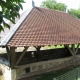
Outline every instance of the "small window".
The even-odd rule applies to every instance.
[[[28,73],[30,73],[30,67],[26,68],[25,67],[25,72]]]

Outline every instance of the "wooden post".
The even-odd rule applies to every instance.
[[[76,50],[75,48],[75,44],[72,44],[71,46],[71,50],[68,45],[65,45],[71,54],[73,55],[74,65],[76,64],[76,54],[78,50],[79,46],[79,45],[78,43]]]
[[[75,44],[72,44],[72,50],[73,54],[74,66],[76,64],[76,60],[74,59],[76,59],[75,48]]]
[[[37,56],[36,63],[38,60],[38,58],[40,50],[41,47],[39,45],[37,48],[36,46],[37,52]]]
[[[16,63],[16,58],[15,47],[10,47],[10,67],[13,68],[14,68],[14,67]]]
[[[75,44],[72,44],[72,51],[75,56]]]

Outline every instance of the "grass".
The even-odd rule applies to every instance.
[[[79,78],[77,80],[80,80],[80,67],[77,69],[79,70],[78,73],[78,77],[77,77],[76,68],[63,70],[60,70],[56,72],[48,73],[44,74],[44,75],[37,79],[35,80],[76,80],[76,77]],[[52,79],[55,78],[57,79]]]
[[[59,71],[51,73],[44,74],[41,78],[35,79],[38,80],[53,80],[53,78],[55,78],[71,70],[59,70]]]

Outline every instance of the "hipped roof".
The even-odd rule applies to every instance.
[[[66,44],[75,44],[80,43],[80,21],[76,18],[75,18],[69,14],[64,12],[48,9],[36,7],[32,8],[32,9],[28,11],[27,9],[26,13],[23,16],[15,26],[14,28],[7,37],[0,45],[3,46],[21,47],[30,46],[40,46],[51,45]]]

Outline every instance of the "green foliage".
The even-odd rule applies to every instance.
[[[77,18],[80,18],[80,8],[76,9],[70,9],[70,11],[69,11],[71,15],[72,15]]]
[[[57,3],[56,0],[45,0],[47,1],[43,1],[41,5],[41,7],[53,9],[55,10],[66,11],[66,5],[62,3]]]
[[[41,77],[36,79],[37,80],[55,80],[52,78],[55,78],[59,76],[63,75],[68,72],[72,70],[73,69],[67,69],[65,70],[59,70],[55,72],[53,72],[47,73],[42,76]],[[58,78],[57,80],[59,80]]]
[[[56,7],[54,8],[57,10],[64,11],[65,13],[66,9],[66,5],[62,3],[57,3]]]
[[[66,11],[66,7],[67,7],[65,4],[61,3],[57,3],[57,1],[55,0],[45,0],[47,1],[43,1],[41,5],[41,7],[46,8],[54,9],[55,10],[64,11],[65,12]],[[71,9],[69,10],[69,14],[70,14],[75,17],[80,19],[80,8],[76,9]]]
[[[24,0],[1,0],[0,3],[0,9],[1,7],[0,12],[0,32],[5,30],[4,29],[6,26],[6,28],[10,28],[10,26],[6,23],[4,19],[6,19],[10,21],[15,24],[15,19],[16,17],[20,17],[19,12],[20,9],[24,9],[23,8],[21,3],[24,3]],[[4,26],[4,27],[3,28],[3,26]]]
[[[41,7],[50,8],[50,9],[54,9],[57,3],[55,0],[47,0],[42,2]]]

